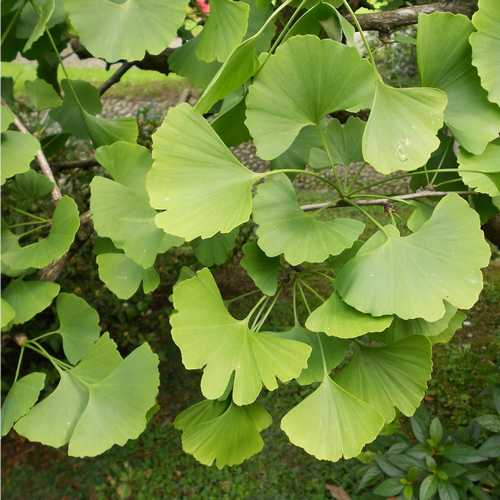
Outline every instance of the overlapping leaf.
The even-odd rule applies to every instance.
[[[482,275],[480,269],[488,265],[490,252],[481,230],[478,214],[468,206],[467,202],[455,194],[449,194],[437,204],[431,218],[416,232],[403,238],[394,226],[386,226],[385,233],[380,231],[370,238],[359,251],[340,271],[336,280],[337,290],[343,300],[359,311],[378,316],[395,314],[403,319],[421,318],[431,322],[439,320],[445,313],[444,300],[459,309],[469,309],[476,301],[482,286]]]
[[[214,265],[221,265],[226,262],[234,250],[238,234],[238,230],[236,229],[226,234],[217,234],[208,239],[203,239],[199,238],[193,241],[193,246],[194,254],[201,264],[207,267]]]
[[[153,167],[147,177],[147,188],[152,206],[164,211],[156,216],[156,224],[167,232],[184,238],[189,241],[197,237],[208,238],[219,232],[227,233],[242,223],[247,221],[250,216],[252,204],[252,185],[263,176],[253,173],[240,163],[210,126],[207,121],[187,104],[182,104],[170,110],[165,120],[153,137]]]
[[[51,85],[44,80],[40,79],[32,80],[33,81],[28,80],[24,83],[26,94],[31,102],[37,110],[42,110],[50,108],[55,108],[61,105],[62,101],[60,97]]]
[[[279,257],[271,258],[267,257],[263,251],[258,246],[256,242],[252,241],[246,243],[243,247],[243,257],[240,262],[241,267],[245,270],[254,282],[257,287],[265,294],[272,295],[276,293],[278,285],[278,276],[280,269],[280,261]]]
[[[182,243],[183,239],[167,234],[156,226],[154,220],[157,213],[150,205],[145,185],[146,174],[150,170],[152,161],[150,152],[142,146],[123,142],[118,142],[112,145],[99,148],[96,153],[96,159],[115,180],[95,176],[91,183],[91,193],[90,206],[95,229],[100,236],[111,238],[116,246],[124,251],[125,255],[144,268],[148,268],[153,265],[157,255],[165,252],[171,248]]]
[[[308,213],[303,211],[297,201],[295,191],[291,182],[284,174],[275,174],[258,187],[254,202],[253,218],[258,226],[257,233],[259,246],[270,258],[283,254],[286,261],[293,265],[297,265],[303,262],[322,262],[331,255],[335,255],[350,247],[363,231],[364,225],[356,220],[340,218],[324,221],[316,217],[314,213]]]
[[[44,33],[48,23],[54,12],[55,6],[55,0],[34,0],[31,2],[24,3],[25,6],[21,15],[21,21],[23,21],[23,15],[30,16],[30,15],[36,19],[36,23],[33,28],[23,48],[23,52],[28,51],[32,46]]]
[[[306,366],[311,349],[307,345],[295,341],[276,338],[273,334],[253,332],[249,328],[246,320],[238,320],[232,317],[226,309],[213,277],[208,269],[203,269],[194,277],[180,282],[174,286],[173,300],[175,311],[171,317],[172,337],[181,350],[184,366],[188,369],[203,369],[201,387],[203,395],[209,399],[217,399],[223,395],[234,373],[234,382],[232,396],[235,403],[239,405],[251,404],[255,401],[263,386],[270,390],[278,388],[277,379],[285,382],[297,377]]]

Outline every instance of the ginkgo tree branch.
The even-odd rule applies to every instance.
[[[113,73],[111,77],[102,84],[99,88],[99,93],[101,96],[110,88],[114,85],[119,82],[126,72],[134,66],[134,62],[130,62],[126,61],[127,62],[122,63],[120,67]]]

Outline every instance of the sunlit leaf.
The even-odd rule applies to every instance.
[[[448,343],[453,337],[457,331],[461,328],[463,323],[467,316],[467,314],[463,311],[457,311],[455,315],[451,319],[448,324],[447,328],[437,335],[429,338],[432,344]]]
[[[1,328],[3,328],[7,326],[15,317],[15,311],[13,307],[5,300],[1,297],[1,310],[0,314]]]
[[[272,391],[278,387],[277,379],[286,382],[298,376],[302,369],[307,366],[307,360],[311,350],[309,346],[302,343],[277,338],[269,333],[252,332],[247,325],[248,319],[238,320],[232,317],[226,309],[216,284],[209,270],[203,268],[195,277],[182,281],[175,285],[173,295],[175,312],[171,315],[172,337],[181,350],[183,363],[187,369],[204,369],[201,384],[202,394],[209,399],[217,399],[223,395],[234,373],[233,400],[238,405],[250,404],[255,401],[263,386]]]
[[[199,238],[193,241],[193,246],[194,254],[201,264],[207,267],[214,265],[221,265],[226,262],[232,253],[235,247],[236,239],[238,235],[238,230],[236,229],[226,234],[217,234],[208,239],[203,239]]]
[[[481,230],[479,218],[476,212],[468,206],[467,202],[455,194],[449,194],[437,204],[432,216],[420,229],[411,235],[402,237],[395,226],[385,226],[386,234],[380,231],[370,238],[353,258],[341,269],[336,280],[338,292],[345,302],[360,311],[377,316],[394,314],[403,319],[421,318],[431,322],[439,320],[445,313],[444,300],[461,309],[469,309],[475,303],[482,288],[482,275],[480,269],[488,265],[490,252]]]
[[[279,257],[271,258],[266,256],[266,254],[260,249],[255,241],[251,241],[246,243],[243,247],[243,257],[240,262],[241,267],[246,271],[255,284],[264,294],[272,296],[276,293],[278,285],[278,276],[280,269],[280,261]]]
[[[37,139],[29,134],[24,134],[20,132],[9,130],[1,133],[2,166],[0,183],[3,185],[7,179],[15,175],[28,171],[30,163],[34,158],[36,154],[40,149],[40,145]]]
[[[283,174],[275,174],[257,188],[257,194],[254,199],[254,207],[253,218],[258,226],[257,233],[259,246],[270,258],[283,254],[286,261],[293,265],[297,265],[303,262],[322,262],[327,259],[329,255],[335,255],[350,247],[363,231],[365,225],[357,220],[342,218],[333,218],[329,220],[320,220],[314,212],[304,212],[300,207],[291,181]]]
[[[260,433],[272,424],[272,419],[269,413],[258,403],[240,407],[231,402],[209,401],[205,400],[186,409],[177,416],[174,424],[176,428],[182,431],[182,445],[185,452],[191,454],[200,462],[205,465],[211,465],[215,462],[216,466],[220,469],[227,465],[237,465],[261,451],[264,445]]]

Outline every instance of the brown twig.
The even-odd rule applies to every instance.
[[[57,172],[61,171],[77,169],[84,168],[89,168],[100,165],[95,158],[89,158],[91,159],[75,160],[56,162],[52,162],[52,169]]]
[[[107,90],[120,81],[127,71],[132,68],[136,63],[125,61],[113,74],[110,78],[103,83],[99,88],[99,94],[102,96]]]

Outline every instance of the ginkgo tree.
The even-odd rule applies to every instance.
[[[185,451],[205,465],[238,465],[264,448],[263,431],[273,423],[261,396],[292,382],[308,387],[309,394],[283,416],[280,425],[290,442],[319,459],[334,461],[354,457],[400,414],[411,417],[422,400],[432,373],[432,345],[449,341],[479,297],[483,285],[481,270],[489,264],[490,248],[480,227],[500,210],[500,4],[495,0],[408,8],[403,21],[392,11],[394,28],[415,23],[419,85],[399,88],[384,81],[363,28],[387,30],[386,14],[355,14],[348,0],[210,0],[208,11],[187,0],[13,0],[2,3],[2,60],[11,60],[19,54],[37,62],[37,79],[25,84],[30,106],[44,115],[44,128],[30,132],[22,120],[10,81],[2,80],[2,189],[9,195],[3,209],[1,260],[3,279],[1,318],[2,334],[14,338],[19,348],[17,367],[2,406],[2,436],[13,431],[30,440],[57,448],[67,446],[69,456],[95,456],[141,435],[156,407],[159,388],[159,358],[145,342],[123,357],[112,338],[120,332],[101,332],[98,312],[81,297],[61,289],[56,283],[80,227],[91,225],[99,240],[95,252],[99,278],[120,299],[129,299],[141,286],[146,294],[154,291],[162,280],[156,268],[158,256],[182,246],[191,246],[201,266],[178,269],[178,281],[161,302],[171,310],[171,333],[187,370],[199,370],[202,400],[181,412],[175,421]],[[101,95],[133,66],[180,74],[202,92],[194,105],[184,102],[171,108],[154,134],[151,151],[137,143],[138,126],[134,118],[102,118]],[[88,142],[95,150],[95,161],[103,170],[90,181],[88,199],[79,207],[55,176],[49,158],[65,147],[70,136]],[[257,298],[245,318],[234,317],[210,268],[225,263],[244,225],[250,236],[241,249],[240,264],[254,284]],[[60,52],[77,38],[80,51],[121,66],[100,89],[88,82],[69,78]],[[323,201],[301,205],[294,179],[311,175],[323,185]],[[231,147],[252,140],[259,157],[270,162],[268,170],[255,172],[236,157]],[[270,332],[267,320],[279,298],[287,297],[294,321]],[[36,335],[21,326],[52,306],[58,328]],[[48,384],[45,371],[30,372],[22,360],[27,349],[43,357],[57,384]],[[388,186],[397,178],[411,180],[409,193],[395,193]],[[367,164],[380,174],[379,180],[363,184],[360,175]],[[47,340],[58,335],[63,349],[56,352]],[[22,207],[46,207],[37,212]]]

